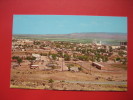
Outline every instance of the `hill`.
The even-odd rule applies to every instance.
[[[28,39],[35,39],[44,40],[59,41],[63,41],[78,42],[85,43],[94,41],[94,39],[100,41],[98,40],[103,40],[101,41],[108,43],[114,42],[127,41],[127,34],[119,33],[112,33],[98,32],[94,32],[96,33],[92,32],[84,33],[86,32],[82,33],[78,33],[62,34],[13,34],[13,37],[17,38]]]

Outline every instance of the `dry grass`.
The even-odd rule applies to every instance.
[[[127,86],[125,85],[118,85],[100,84],[91,84],[73,83],[65,82],[65,80],[74,81],[95,81],[100,82],[117,81],[126,81],[127,79],[126,75],[126,71],[123,73],[116,73],[102,72],[94,68],[92,68],[92,74],[88,74],[82,71],[78,72],[64,71],[63,72],[51,70],[52,71],[44,71],[37,69],[25,69],[17,68],[11,70],[11,83],[10,87],[12,88],[16,88],[33,89],[40,89],[57,90],[79,90],[96,91],[125,91],[127,90]],[[49,83],[50,78],[51,79],[54,81],[51,83]]]

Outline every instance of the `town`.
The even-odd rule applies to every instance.
[[[127,89],[127,61],[128,63],[127,54],[127,43],[126,41],[122,42],[119,42],[119,45],[108,45],[102,44],[102,41],[97,41],[95,40],[90,43],[80,43],[64,41],[50,41],[46,40],[24,39],[19,39],[13,38],[12,41],[12,48],[11,71],[11,87],[16,88],[14,87],[21,88],[45,89],[60,90],[103,90],[126,91]],[[109,84],[107,83],[110,82]]]

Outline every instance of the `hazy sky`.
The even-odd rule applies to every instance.
[[[127,17],[114,17],[96,16],[86,16],[68,15],[14,15],[13,18],[13,34],[65,34],[72,33],[89,32],[108,32],[127,33]]]

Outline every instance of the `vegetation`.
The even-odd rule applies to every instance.
[[[34,41],[34,45],[39,45],[42,44],[38,41]]]
[[[78,56],[78,59],[84,61],[88,61],[89,59],[89,57],[87,56]]]
[[[122,51],[120,51],[117,53],[121,56],[125,55],[126,53]]]
[[[35,57],[30,56],[26,57],[26,60],[35,60],[37,58]]]
[[[64,60],[66,61],[70,61],[70,56],[66,54],[64,56]]]
[[[49,54],[45,53],[40,53],[41,56],[47,56]]]
[[[82,81],[93,81],[100,80],[97,82],[105,82],[112,81],[127,81],[126,74],[125,74],[127,70],[120,70],[122,69],[127,69],[127,53],[125,49],[126,47],[122,49],[121,48],[117,48],[115,49],[110,46],[106,45],[100,45],[93,44],[90,38],[88,39],[76,38],[78,39],[66,38],[56,38],[48,37],[50,38],[42,37],[38,40],[30,40],[30,42],[23,41],[22,39],[13,41],[13,55],[19,55],[24,57],[13,56],[13,59],[16,59],[15,62],[12,62],[12,72],[15,71],[12,75],[13,77],[11,81],[14,85],[24,85],[28,87],[35,87],[33,88],[39,87],[42,89],[58,89],[58,88],[54,88],[59,86],[59,90],[60,89],[63,89],[70,90],[75,86],[76,86],[75,90],[80,88],[81,90],[88,89],[93,89],[91,90],[102,88],[103,90],[101,83],[96,88],[94,84],[82,84]],[[92,67],[92,62],[95,62],[104,62],[102,63],[98,63],[103,65],[106,67],[103,71],[93,68]],[[19,69],[15,68],[14,66],[18,65],[16,61],[21,64],[22,60],[24,60]],[[37,61],[36,57],[30,56],[34,54],[37,54],[41,59]],[[68,80],[73,81],[81,81],[81,83],[72,82],[67,82]],[[31,70],[31,65],[35,65],[35,70]],[[117,41],[111,40],[106,40],[111,42],[115,42]],[[36,65],[38,69],[36,71]],[[117,70],[121,71],[117,73]],[[44,57],[40,57],[41,56],[46,56]],[[61,81],[61,80],[65,80],[66,81]],[[50,39],[53,41],[49,41]],[[44,40],[48,40],[48,41],[44,41]],[[114,87],[116,87],[115,84]],[[105,88],[107,88],[106,85]],[[117,67],[115,68],[112,67]]]
[[[77,70],[82,71],[82,68],[80,67],[77,68],[79,69]]]
[[[16,59],[19,65],[22,61],[22,58],[21,58],[18,56],[13,56],[12,59]]]
[[[52,59],[55,60],[57,59],[57,54],[50,54],[52,55]]]
[[[52,83],[55,81],[53,79],[48,79],[50,80],[47,82]]]

